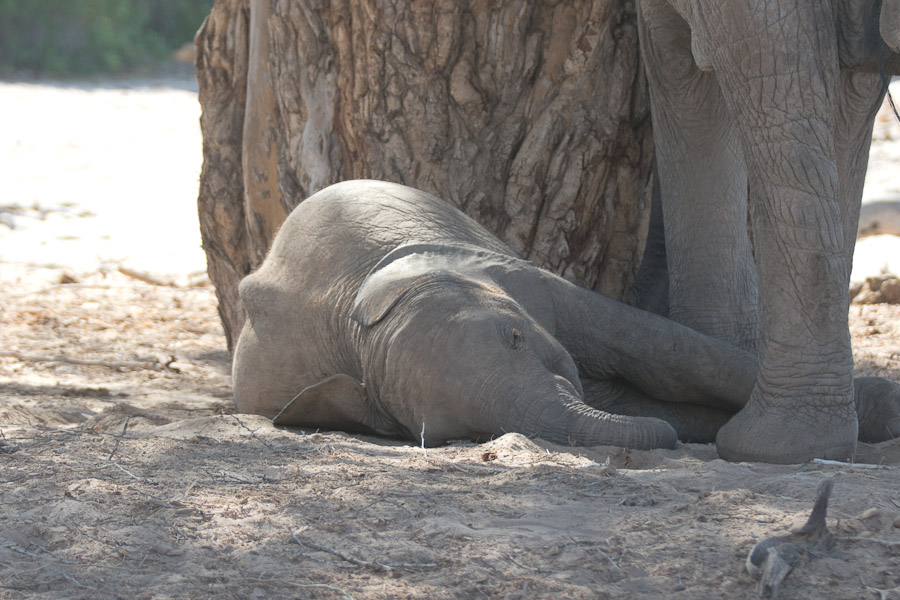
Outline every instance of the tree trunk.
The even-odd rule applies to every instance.
[[[439,195],[478,220],[526,258],[577,283],[615,297],[623,297],[639,261],[648,217],[652,146],[646,85],[640,63],[633,2],[620,0],[561,0],[557,2],[454,0],[218,0],[197,37],[204,157],[199,200],[201,230],[230,348],[244,321],[236,290],[241,278],[259,265],[277,229],[289,211],[305,197],[335,182],[358,177],[401,182]]]

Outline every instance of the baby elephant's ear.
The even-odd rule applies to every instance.
[[[405,294],[419,282],[427,278],[446,265],[449,256],[455,256],[460,253],[460,248],[454,245],[422,243],[412,243],[399,246],[386,255],[372,268],[358,291],[351,317],[365,327],[372,326],[382,320]]]
[[[384,318],[407,292],[415,287],[417,283],[429,276],[430,267],[421,255],[406,255],[398,260],[394,260],[386,264],[384,260],[372,270],[363,282],[357,294],[351,317],[362,325],[368,327],[376,324]]]
[[[466,281],[478,279],[477,273],[484,268],[478,261],[490,261],[496,254],[468,244],[442,243],[410,243],[397,247],[380,260],[371,270],[358,291],[352,316],[360,325],[369,326],[376,324],[386,316],[402,297],[424,281],[441,277],[446,277],[454,281]]]

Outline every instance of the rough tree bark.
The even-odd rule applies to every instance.
[[[204,156],[199,201],[202,236],[230,348],[244,319],[236,291],[239,280],[259,264],[285,215],[305,197],[334,182],[355,178],[376,178],[407,184],[439,195],[477,219],[525,257],[576,282],[617,298],[624,295],[639,261],[648,215],[652,147],[647,93],[640,64],[633,2],[622,0],[564,0],[541,2],[462,0],[218,0],[197,36]]]

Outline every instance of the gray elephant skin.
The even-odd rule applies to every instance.
[[[650,90],[661,216],[658,220],[665,244],[648,245],[648,257],[664,264],[664,285],[653,286],[639,276],[637,290],[667,289],[663,303],[640,303],[698,331],[737,345],[759,357],[759,369],[747,404],[717,435],[717,449],[724,459],[798,463],[816,457],[847,459],[853,455],[860,427],[854,405],[853,363],[847,319],[849,279],[873,122],[885,94],[887,76],[899,72],[900,0],[637,0],[639,31]]]
[[[610,444],[639,448],[672,447],[677,439],[711,441],[722,424],[745,404],[756,379],[757,363],[753,354],[653,314],[620,303],[570,283],[523,260],[482,227],[440,199],[411,188],[383,182],[354,181],[333,185],[302,202],[286,219],[260,269],[243,280],[239,290],[248,315],[235,350],[233,376],[236,409],[272,417],[276,424],[399,436],[430,446],[461,438],[483,440],[513,431],[564,444],[589,445]],[[880,438],[900,435],[900,396],[892,387],[893,402],[867,408],[862,418]],[[893,385],[875,379],[873,385]]]

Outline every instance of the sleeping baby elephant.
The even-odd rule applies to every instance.
[[[745,403],[755,382],[757,364],[754,355],[658,316],[628,306],[575,285],[521,259],[480,225],[438,198],[401,185],[371,181],[350,181],[331,186],[301,203],[285,221],[260,269],[241,283],[240,294],[248,315],[234,354],[234,393],[237,410],[272,417],[276,424],[400,436],[431,446],[461,438],[483,440],[512,431],[564,444],[591,445],[610,444],[636,448],[673,447],[677,439],[712,441],[718,428]],[[891,390],[892,402],[859,412],[862,420],[881,430],[893,419],[884,437],[900,435],[899,396]],[[869,385],[894,385],[884,380],[872,380]]]

